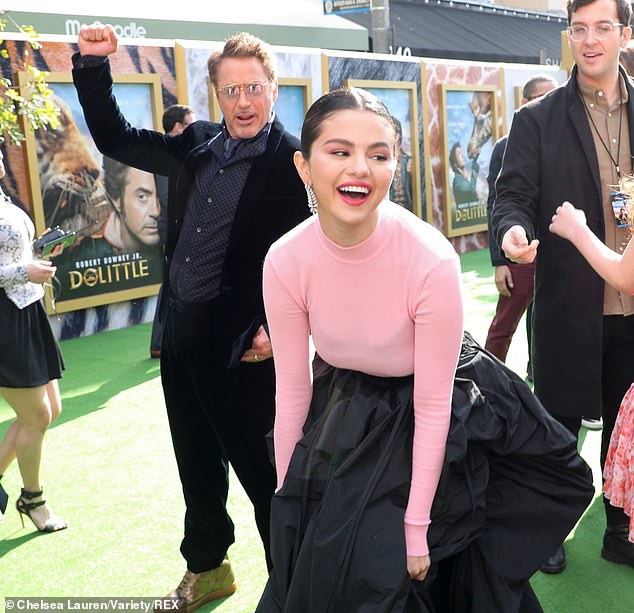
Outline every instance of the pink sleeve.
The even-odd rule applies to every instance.
[[[277,478],[277,490],[281,487],[285,478],[292,453],[302,434],[302,429],[309,410],[312,392],[309,356],[309,329],[308,316],[298,292],[293,292],[289,285],[293,278],[292,274],[278,273],[270,257],[266,258],[264,267],[263,288],[265,305],[275,363],[276,381],[276,414],[274,430],[274,443]],[[278,261],[282,269],[285,261]]]
[[[419,556],[428,555],[427,532],[430,521],[430,511],[443,464],[451,411],[451,401],[454,376],[460,351],[463,327],[463,314],[458,257],[442,261],[429,272],[419,293],[415,307],[414,430],[412,468],[412,477],[409,500],[405,515],[405,532],[407,555]]]

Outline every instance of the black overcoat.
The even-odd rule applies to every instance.
[[[536,393],[546,408],[553,413],[570,417],[600,418],[603,309],[604,283],[570,242],[549,232],[548,228],[556,208],[566,200],[584,211],[591,230],[603,241],[605,229],[599,168],[593,137],[583,104],[578,92],[576,66],[568,82],[540,99],[520,108],[514,116],[500,174],[496,183],[497,196],[491,221],[499,245],[510,226],[519,225],[525,229],[529,240],[536,238],[540,241],[536,263],[535,296],[533,307],[533,369]],[[621,70],[628,92],[627,115],[630,137],[630,148],[634,153],[634,87],[628,76]],[[632,172],[632,167],[621,169],[626,174]]]
[[[264,155],[254,159],[237,207],[223,267],[217,325],[222,347],[229,350],[232,343],[255,322],[265,320],[262,293],[262,267],[265,255],[273,242],[308,216],[305,191],[293,163],[294,152],[299,149],[299,141],[285,130],[277,118],[271,128]],[[104,154],[126,164],[152,173],[169,177],[167,238],[164,277],[166,284],[169,278],[169,266],[181,228],[196,166],[209,153],[210,141],[222,129],[219,123],[196,121],[180,135],[168,136],[157,131],[133,128],[121,113],[113,94],[110,67],[107,59],[103,64],[73,69],[73,78],[90,132],[99,150]]]

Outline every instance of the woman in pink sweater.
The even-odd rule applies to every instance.
[[[463,319],[458,256],[446,238],[437,230],[386,198],[397,162],[396,131],[388,109],[371,94],[357,89],[336,91],[322,97],[309,109],[302,131],[302,151],[295,154],[295,164],[317,213],[272,245],[264,265],[264,292],[277,379],[277,412],[274,435],[278,490],[273,502],[272,533],[275,569],[258,611],[361,611],[372,603],[372,611],[414,611],[417,597],[408,578],[422,582],[431,566],[427,538],[431,506],[441,472],[451,412],[452,385],[461,344]],[[311,379],[309,336],[319,356]],[[324,579],[324,559],[333,565]]]

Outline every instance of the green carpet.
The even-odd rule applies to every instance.
[[[11,497],[5,520],[0,526],[0,607],[4,607],[3,597],[88,596],[160,597],[177,585],[185,568],[179,552],[184,508],[164,408],[157,361],[148,359],[150,324],[62,342],[67,371],[62,381],[64,412],[46,436],[42,478],[52,507],[71,524],[69,529],[53,535],[39,535],[29,523],[23,530],[13,505],[21,484],[15,462],[2,481]],[[559,576],[536,575],[532,581],[546,613],[634,611],[634,569],[607,563],[599,557],[603,518],[600,499],[596,499],[568,540],[569,568]],[[202,612],[214,610],[224,613],[252,613],[265,582],[266,571],[250,503],[233,475],[228,507],[236,525],[236,543],[230,550],[239,590],[232,597],[201,607]],[[487,251],[477,251],[462,257],[465,286],[466,328],[483,343],[497,298]],[[508,364],[523,377],[527,359],[524,327],[521,323],[509,353]],[[598,463],[599,433],[589,432],[582,437],[582,453],[595,470],[595,482],[600,484]],[[12,420],[12,411],[0,401],[0,436]]]

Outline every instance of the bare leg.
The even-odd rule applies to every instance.
[[[4,438],[0,442],[0,475],[4,474],[10,464],[16,456],[15,449],[15,442],[18,430],[18,424],[16,419],[11,425],[5,434]]]
[[[0,442],[0,475],[4,474],[10,464],[16,456],[16,449],[15,445],[19,427],[17,419],[9,428]],[[50,407],[51,421],[55,420],[61,413],[62,404],[57,380],[51,380],[45,387]]]
[[[25,490],[32,492],[37,492],[41,489],[40,476],[40,467],[43,441],[44,435],[52,419],[54,409],[58,416],[61,409],[61,402],[59,398],[59,391],[56,381],[43,386],[32,388],[0,388],[0,392],[16,412],[17,433],[15,439],[15,450]],[[49,520],[55,519],[47,503],[30,510],[30,516],[36,527],[42,530]],[[42,496],[30,498],[29,502],[36,503],[42,501]]]
[[[60,391],[59,389],[58,380],[55,379],[48,382],[45,387],[49,403],[51,414],[51,422],[58,418],[62,411],[62,404]]]

